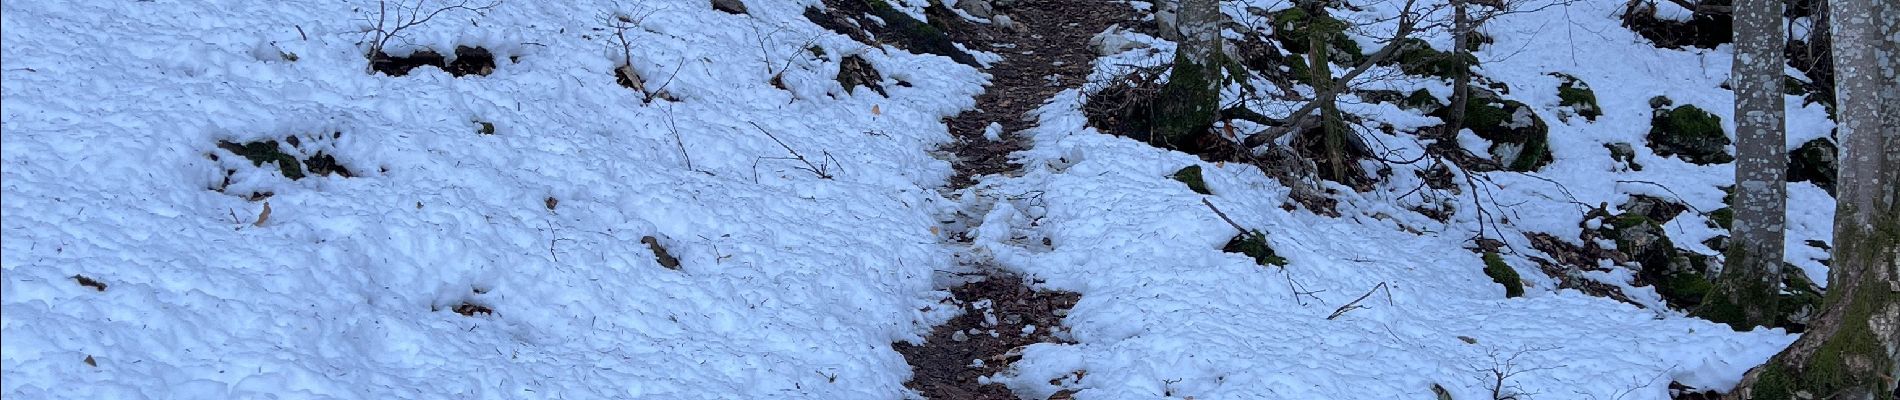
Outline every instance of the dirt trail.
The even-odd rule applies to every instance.
[[[1015,29],[970,23],[963,29],[951,29],[950,35],[967,46],[1000,54],[1005,59],[987,69],[994,77],[986,92],[977,98],[977,109],[959,114],[947,122],[958,141],[945,149],[955,154],[956,175],[950,180],[950,191],[968,188],[981,176],[1007,173],[1017,168],[1007,162],[1008,155],[1026,146],[1015,133],[1034,126],[1023,117],[1059,91],[1084,84],[1095,57],[1088,39],[1113,24],[1131,25],[1132,12],[1126,4],[1099,0],[1018,0],[1013,6],[996,10],[1027,29]],[[999,383],[982,384],[982,378],[1003,372],[1019,355],[1012,351],[1034,343],[1060,342],[1052,335],[1080,296],[1072,293],[1033,290],[1019,277],[1005,273],[979,257],[962,257],[971,271],[951,291],[963,314],[935,328],[922,346],[899,343],[894,347],[913,365],[914,377],[906,385],[931,399],[1017,400],[1017,396]],[[983,132],[992,123],[1000,123],[1004,132],[1000,141],[986,140]],[[973,225],[980,221],[962,221],[955,223]]]

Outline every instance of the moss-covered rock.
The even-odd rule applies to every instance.
[[[229,141],[219,141],[218,147],[251,161],[254,166],[261,166],[266,163],[275,163],[278,167],[281,174],[289,179],[296,180],[304,177],[303,171],[296,157],[280,150],[277,140],[260,140],[241,144]]]
[[[1507,298],[1521,297],[1524,293],[1521,278],[1514,269],[1504,262],[1499,254],[1493,251],[1484,253],[1483,260],[1485,265],[1484,270],[1487,275],[1505,288]]]
[[[1824,137],[1815,139],[1807,142],[1790,153],[1787,180],[1791,182],[1808,181],[1826,190],[1831,194],[1835,192],[1835,182],[1837,170],[1838,149],[1832,140]]]
[[[1549,163],[1551,159],[1548,143],[1548,126],[1530,107],[1520,102],[1488,96],[1473,96],[1466,104],[1464,127],[1471,130],[1480,137],[1492,142],[1490,150],[1493,159],[1511,171],[1533,171]]]
[[[1732,162],[1734,158],[1726,149],[1730,142],[1722,127],[1720,118],[1692,105],[1685,105],[1673,108],[1658,108],[1653,115],[1651,129],[1647,137],[1650,147],[1660,156],[1677,156],[1688,162],[1699,164],[1716,164]]]
[[[1223,252],[1243,254],[1253,258],[1260,266],[1284,266],[1288,264],[1287,260],[1277,255],[1268,243],[1266,233],[1256,230],[1241,233],[1232,238],[1223,248]]]
[[[957,62],[973,66],[979,65],[972,56],[957,48],[947,34],[936,26],[920,21],[901,11],[894,8],[883,0],[848,0],[844,3],[860,2],[867,8],[870,14],[883,21],[883,28],[877,33],[882,40],[893,41],[901,47],[911,51],[946,56]]]
[[[1636,154],[1632,144],[1625,142],[1618,142],[1616,143],[1607,143],[1603,145],[1610,153],[1613,161],[1617,162],[1622,167],[1634,171],[1639,171],[1643,170],[1643,166],[1636,161]]]
[[[857,55],[851,55],[843,58],[836,79],[843,87],[848,96],[856,87],[864,86],[880,94],[887,94],[881,84],[883,78],[877,69],[861,56]]]
[[[1331,58],[1336,62],[1351,65],[1361,62],[1366,57],[1357,42],[1343,34],[1349,25],[1327,14],[1315,15],[1299,7],[1294,7],[1271,14],[1275,25],[1274,37],[1289,52],[1303,54],[1310,51],[1312,34],[1326,34],[1329,38],[1328,42]]]
[[[1418,89],[1407,95],[1400,103],[1400,108],[1415,110],[1430,115],[1436,113],[1446,106],[1435,96],[1423,89]]]
[[[262,140],[243,143],[228,141],[218,141],[218,147],[251,161],[253,165],[260,167],[267,163],[275,164],[282,175],[292,180],[299,180],[311,174],[327,176],[334,175],[345,177],[353,177],[352,173],[333,156],[320,150],[313,153],[297,152],[308,155],[300,158],[298,154],[284,151],[277,140]],[[289,136],[284,139],[292,148],[300,148],[303,141],[296,136]],[[332,139],[342,134],[334,133]]]
[[[1559,73],[1551,73],[1562,81],[1558,89],[1559,105],[1567,108],[1590,121],[1594,122],[1602,113],[1592,89],[1586,83],[1571,75]]]
[[[1709,278],[1710,257],[1677,249],[1668,237],[1659,221],[1668,220],[1653,218],[1644,212],[1669,214],[1657,206],[1643,211],[1629,210],[1636,207],[1625,205],[1625,212],[1611,217],[1608,224],[1599,229],[1599,236],[1611,239],[1616,243],[1617,251],[1638,265],[1637,277],[1639,282],[1651,286],[1670,306],[1681,309],[1695,309],[1713,287]]]
[[[1212,195],[1203,179],[1200,165],[1190,165],[1179,170],[1171,176],[1172,178],[1185,184],[1192,190],[1197,193],[1205,195]]]
[[[1429,76],[1450,79],[1460,72],[1469,72],[1470,68],[1478,63],[1477,59],[1469,53],[1443,52],[1434,49],[1425,41],[1415,38],[1405,38],[1400,44],[1396,54],[1385,61],[1385,65],[1397,65],[1405,74],[1420,76]]]

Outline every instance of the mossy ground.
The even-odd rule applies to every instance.
[[[1464,127],[1471,130],[1479,136],[1493,142],[1492,157],[1512,171],[1533,171],[1550,163],[1551,157],[1548,145],[1548,126],[1526,105],[1518,101],[1490,98],[1473,98],[1466,103]],[[1520,111],[1531,119],[1527,122],[1517,120]],[[1515,146],[1515,152],[1500,151],[1504,146]]]
[[[890,38],[894,37],[901,47],[912,51],[946,56],[957,62],[973,66],[979,65],[973,57],[957,48],[945,32],[936,26],[918,20],[894,8],[883,0],[857,0],[862,1],[872,15],[884,21],[885,32],[879,32],[881,37]]]
[[[1559,106],[1568,107],[1579,115],[1590,121],[1595,121],[1602,113],[1593,90],[1588,85],[1576,77],[1560,73],[1552,73],[1562,81],[1558,89]]]
[[[1277,255],[1268,243],[1265,233],[1257,230],[1240,233],[1230,240],[1223,248],[1223,252],[1244,254],[1254,259],[1257,264],[1264,266],[1284,266],[1288,264],[1287,260]]]
[[[1153,139],[1163,146],[1177,149],[1200,140],[1207,135],[1218,115],[1220,95],[1217,86],[1219,76],[1210,76],[1210,72],[1217,75],[1220,68],[1210,68],[1204,64],[1190,60],[1183,52],[1177,52],[1169,80],[1161,90],[1160,97],[1153,103],[1156,111],[1152,122],[1154,129]],[[1217,54],[1214,60],[1205,61],[1218,65],[1225,59]]]
[[[1521,279],[1517,272],[1502,260],[1501,256],[1495,252],[1487,252],[1482,257],[1485,265],[1484,270],[1487,275],[1505,288],[1507,298],[1521,297],[1524,293]]]
[[[1207,195],[1211,194],[1202,177],[1202,171],[1200,165],[1191,165],[1178,170],[1172,177],[1172,178],[1185,184],[1193,191],[1200,194]]]
[[[1433,49],[1427,42],[1416,38],[1407,38],[1401,43],[1397,53],[1387,63],[1396,65],[1405,73],[1409,75],[1439,77],[1437,78],[1451,79],[1460,73],[1468,73],[1479,61],[1469,53],[1444,52]]]

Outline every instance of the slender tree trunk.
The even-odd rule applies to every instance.
[[[1344,182],[1347,177],[1344,152],[1344,124],[1335,102],[1327,98],[1320,106],[1323,145],[1329,168],[1325,172],[1325,178],[1338,182]],[[1334,82],[1330,65],[1330,44],[1333,39],[1331,30],[1319,28],[1316,22],[1307,26],[1309,41],[1309,73],[1311,77],[1311,83],[1316,93],[1332,92]],[[1305,1],[1300,6],[1310,15],[1309,20],[1316,21],[1328,12],[1321,1]],[[1343,85],[1347,82],[1338,82]]]
[[[1734,25],[1736,48],[1730,81],[1736,97],[1735,112],[1738,157],[1735,163],[1734,216],[1726,262],[1715,288],[1694,314],[1741,330],[1774,325],[1780,288],[1785,222],[1787,147],[1785,142],[1783,80],[1786,40],[1783,17],[1783,0],[1739,0],[1735,2]]]
[[[1222,18],[1217,0],[1180,0],[1176,23],[1181,37],[1169,81],[1156,104],[1155,137],[1165,145],[1178,148],[1207,134],[1218,113],[1224,56],[1221,50],[1220,22]]]
[[[1779,399],[1802,398],[1854,400],[1894,400],[1900,368],[1895,363],[1900,357],[1900,116],[1900,75],[1894,71],[1900,51],[1893,42],[1900,38],[1900,12],[1889,0],[1834,0],[1832,8],[1838,127],[1843,146],[1839,171],[1833,256],[1827,296],[1809,331],[1766,364],[1749,372],[1736,392],[1744,399]]]
[[[1458,132],[1462,130],[1470,95],[1471,72],[1468,68],[1459,68],[1453,73],[1452,82],[1453,92],[1444,119],[1447,134],[1446,137],[1455,138]],[[1463,0],[1451,0],[1450,4],[1453,10],[1453,55],[1461,60],[1466,59],[1470,53],[1470,35],[1474,28],[1468,13],[1467,2]]]

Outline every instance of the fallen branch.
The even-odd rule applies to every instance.
[[[805,166],[799,168],[813,173],[823,179],[833,179],[827,168],[812,163],[811,161],[771,133],[755,122],[748,122],[753,126],[787,151],[793,156],[790,159],[802,162]],[[825,154],[829,160],[829,153]]]
[[[1349,88],[1349,83],[1378,64],[1393,56],[1406,41],[1402,40],[1418,30],[1419,19],[1404,17],[1411,15],[1409,11],[1414,0],[1408,0],[1405,9],[1393,38],[1381,49],[1360,63],[1345,75],[1329,84],[1310,101],[1288,116],[1286,123],[1270,128],[1266,131],[1246,138],[1242,143],[1247,149],[1253,149],[1257,155],[1259,148],[1300,127],[1307,126],[1313,112],[1323,104],[1334,102],[1338,95]]]
[[[1204,197],[1200,200],[1218,216],[1233,227],[1243,233],[1249,232],[1250,230],[1238,224]]]
[[[1333,320],[1353,310],[1369,308],[1358,304],[1375,292],[1381,289],[1386,289],[1389,298],[1390,293],[1385,282],[1381,282],[1363,295],[1352,301],[1338,308],[1330,315],[1325,319]],[[1390,299],[1387,300],[1390,304]]]

